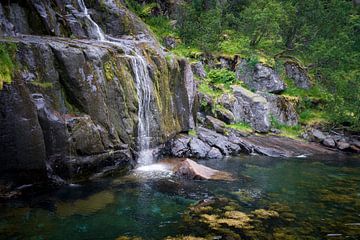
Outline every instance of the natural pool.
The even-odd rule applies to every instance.
[[[0,239],[128,239],[120,236],[137,237],[144,239],[163,239],[169,236],[189,235],[213,239],[360,239],[360,158],[334,156],[311,158],[276,159],[257,156],[241,156],[222,160],[204,160],[199,162],[216,169],[230,172],[237,177],[237,181],[229,182],[199,181],[181,180],[173,176],[168,172],[135,172],[123,177],[100,179],[80,185],[65,186],[57,191],[51,193],[36,195],[25,201],[14,201],[0,204]],[[211,199],[207,201],[195,206],[200,200]]]

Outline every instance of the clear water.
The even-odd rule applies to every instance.
[[[120,236],[139,237],[146,239],[163,239],[168,236],[186,235],[201,236],[212,235],[208,230],[201,231],[193,225],[188,225],[184,220],[183,215],[190,206],[198,201],[212,197],[226,197],[239,204],[244,212],[249,212],[255,209],[266,208],[275,203],[287,206],[295,221],[287,222],[274,220],[273,226],[265,230],[270,232],[267,239],[360,239],[360,158],[323,157],[318,159],[274,159],[256,156],[243,156],[224,160],[200,161],[205,165],[232,173],[238,179],[233,182],[195,181],[179,179],[172,175],[168,168],[157,165],[153,167],[137,170],[124,177],[102,179],[78,185],[66,186],[54,192],[43,194],[35,194],[25,199],[0,204],[0,239],[115,239]],[[281,235],[274,235],[274,229],[286,231],[291,237],[287,238]]]

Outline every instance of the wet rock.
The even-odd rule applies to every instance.
[[[194,74],[202,79],[206,77],[207,75],[207,74],[204,68],[203,63],[199,61],[200,62],[193,63],[191,64],[192,70]]]
[[[14,75],[13,83],[0,91],[0,127],[1,131],[0,146],[2,153],[0,157],[1,167],[0,171],[10,172],[9,169],[26,172],[47,179],[47,174],[59,176],[65,180],[91,176],[96,172],[101,172],[103,168],[133,166],[136,146],[138,119],[138,97],[135,76],[131,57],[126,56],[122,48],[106,42],[58,38],[54,37],[50,39],[42,36],[23,36],[1,40],[7,43],[17,44],[16,59],[20,74]],[[151,126],[152,144],[157,145],[165,142],[180,132],[185,132],[194,127],[194,113],[196,113],[196,89],[190,65],[183,59],[166,59],[152,42],[137,42],[133,42],[144,55],[152,83],[149,117]]]
[[[246,60],[242,59],[236,67],[236,71],[237,79],[244,81],[250,89],[254,89],[254,90],[272,93],[279,93],[285,90],[286,86],[284,82],[280,78],[280,77],[273,69],[262,64],[258,63],[254,66],[251,66]]]
[[[107,191],[103,191],[90,196],[85,199],[79,199],[73,202],[60,202],[56,204],[56,214],[61,217],[69,217],[76,214],[79,215],[84,215],[86,216],[94,213],[98,211],[99,211],[115,201],[115,197],[113,192]]]
[[[287,76],[294,81],[295,85],[300,88],[304,89],[308,89],[311,88],[311,82],[309,77],[306,71],[296,63],[294,62],[286,62],[285,64],[285,68]]]
[[[230,181],[235,179],[228,173],[212,169],[208,167],[199,164],[189,159],[185,159],[177,165],[174,169],[175,174],[182,177],[189,179],[198,180],[225,180]]]
[[[356,153],[360,153],[360,148],[356,146],[352,145],[351,144],[350,149],[351,151]]]
[[[208,128],[211,129],[215,130],[218,133],[224,134],[225,132],[225,124],[224,122],[220,120],[210,116],[206,116],[206,118],[205,123]]]
[[[337,146],[336,145],[335,141],[331,138],[327,138],[323,141],[323,145],[325,145],[325,146],[333,148]]]

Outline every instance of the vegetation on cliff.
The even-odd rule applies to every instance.
[[[7,44],[0,43],[0,91],[3,87],[4,83],[11,83],[14,69],[14,64],[12,60],[12,58],[14,51],[16,47],[15,45]]]
[[[225,1],[211,0],[194,0],[179,4],[171,14],[169,9],[165,9],[155,0],[142,1],[126,0],[127,4],[148,24],[161,41],[165,41],[170,36],[178,42],[172,52],[188,57],[197,58],[203,53],[216,55],[237,56],[255,61],[266,62],[276,68],[288,60],[295,61],[308,72],[313,83],[313,88],[309,90],[302,90],[289,84],[285,94],[301,98],[301,116],[304,123],[325,123],[329,126],[342,126],[354,130],[360,130],[360,74],[359,67],[360,57],[359,52],[360,42],[360,7],[351,1],[341,0],[324,1],[312,0],[299,1],[295,0],[286,1],[282,0],[229,0]]]

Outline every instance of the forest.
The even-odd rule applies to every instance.
[[[301,108],[302,116],[305,122],[317,121],[326,124],[329,128],[344,127],[350,130],[358,131],[360,126],[360,36],[360,24],[359,5],[356,1],[342,0],[226,0],[200,0],[188,1],[171,13],[163,1],[139,1],[127,0],[127,5],[149,25],[162,42],[170,36],[178,40],[178,44],[172,51],[176,54],[195,58],[200,52],[232,56],[237,55],[251,60],[253,64],[259,61],[265,61],[283,73],[282,63],[287,60],[295,61],[308,71],[313,82],[313,88],[305,92],[290,85],[284,94],[301,97],[302,103]]]

